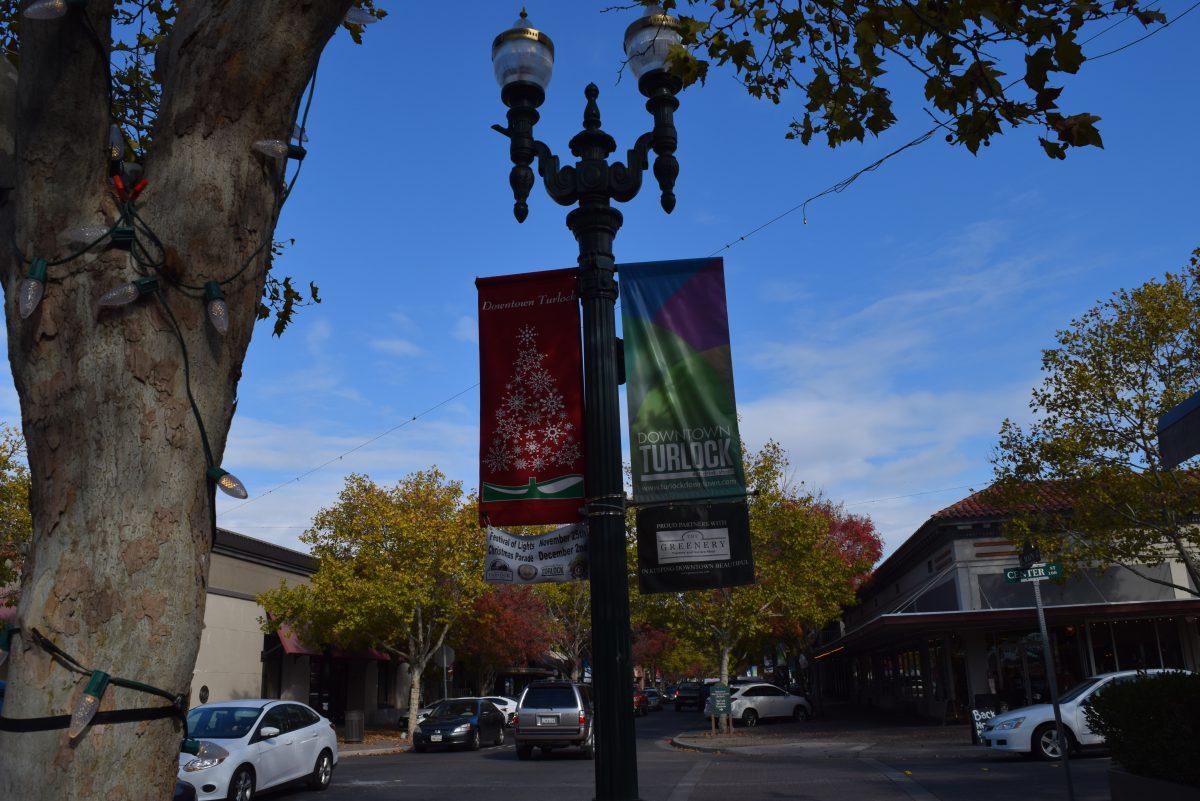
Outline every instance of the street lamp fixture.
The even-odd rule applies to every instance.
[[[533,133],[553,70],[554,48],[550,38],[531,24],[524,10],[514,25],[495,38],[492,50],[493,67],[507,111],[507,126],[491,126],[510,140],[511,169],[509,179],[514,197],[513,213],[519,223],[528,217],[527,201],[534,184],[533,162],[548,194],[558,205],[574,206],[565,219],[579,246],[578,292],[583,310],[586,479],[591,588],[596,801],[636,801],[639,795],[633,718],[629,604],[625,556],[624,505],[615,306],[618,293],[612,244],[624,218],[611,202],[628,202],[638,194],[651,150],[655,155],[653,174],[659,185],[661,206],[669,214],[675,207],[674,183],[679,173],[674,115],[683,83],[666,69],[670,48],[682,42],[679,22],[654,4],[625,31],[625,53],[653,119],[653,128],[638,138],[623,163],[607,161],[618,145],[602,128],[595,84],[586,86],[583,129],[568,142],[576,163],[565,166]]]

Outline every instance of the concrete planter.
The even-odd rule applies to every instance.
[[[1155,801],[1195,801],[1200,795],[1200,788],[1159,779],[1135,775],[1113,764],[1108,773],[1112,801],[1146,801],[1151,798]]]

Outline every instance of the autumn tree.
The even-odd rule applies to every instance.
[[[1005,419],[993,459],[998,497],[1018,512],[1007,528],[1017,543],[1029,538],[1041,547],[1043,558],[1063,561],[1070,571],[1089,566],[1121,566],[1144,579],[1195,594],[1200,586],[1200,530],[1193,521],[1200,506],[1200,461],[1194,458],[1175,468],[1163,463],[1157,444],[1157,418],[1200,388],[1200,253],[1198,249],[1183,272],[1166,274],[1131,290],[1120,289],[1055,334],[1056,346],[1042,351],[1042,381],[1033,391],[1029,406],[1035,420],[1026,426]],[[1191,582],[1186,586],[1154,577],[1141,570],[1140,565],[1159,565],[1172,557],[1182,563]],[[1039,500],[1048,481],[1069,503],[1069,508],[1050,508]]]
[[[674,644],[674,639],[666,629],[643,622],[633,624],[631,635],[631,654],[633,665],[643,668],[645,675],[652,677],[662,669],[662,663]]]
[[[450,634],[456,655],[475,670],[478,680],[477,690],[481,696],[496,692],[493,686],[498,672],[506,667],[521,666],[528,662],[545,656],[550,649],[556,623],[551,618],[545,597],[531,586],[498,585],[490,587],[475,600],[471,611]]]
[[[878,548],[847,549],[839,537],[831,536],[831,519],[815,500],[788,480],[789,466],[785,452],[777,443],[769,442],[758,452],[746,456],[747,485],[750,492],[750,529],[755,567],[754,585],[706,591],[644,595],[635,592],[631,603],[638,619],[661,627],[710,657],[718,667],[721,681],[727,683],[736,664],[758,647],[777,622],[817,628],[837,616],[842,606],[854,602],[854,591],[861,576],[871,568]]]
[[[590,583],[585,581],[572,581],[563,583],[550,583],[534,585],[546,604],[551,623],[550,634],[550,656],[560,664],[564,673],[576,681],[581,678],[584,658],[590,653],[591,631],[591,606]]]
[[[302,537],[319,563],[309,585],[281,585],[258,599],[270,617],[264,624],[269,630],[286,621],[309,644],[378,648],[407,663],[410,685],[408,731],[413,732],[420,703],[421,676],[455,624],[469,617],[484,588],[480,557],[485,547],[473,504],[464,503],[462,483],[447,480],[437,468],[412,473],[393,486],[382,486],[361,475],[349,476],[336,504],[317,513],[310,528]]]
[[[263,300],[304,297],[295,287],[284,288],[267,273],[273,231],[281,209],[286,161],[253,149],[256,140],[288,142],[319,55],[358,0],[188,0],[75,0],[45,3],[13,0],[0,4],[0,41],[7,51],[0,83],[0,147],[7,156],[0,210],[8,352],[27,444],[33,536],[21,586],[17,619],[24,631],[37,630],[84,665],[187,696],[200,639],[214,517],[213,484],[205,475],[221,463],[245,355]],[[29,801],[94,798],[163,799],[173,785],[180,734],[177,722],[165,719],[140,724],[96,725],[71,743],[62,730],[0,735],[0,797]],[[69,714],[87,679],[66,668],[27,636],[19,637],[10,659],[5,716],[21,718]],[[216,281],[230,314],[224,336],[208,320],[203,287]],[[153,697],[114,686],[103,697],[104,709],[153,706]],[[105,293],[135,279],[155,279],[127,286],[105,302],[140,295],[140,301],[114,308],[97,304]],[[81,228],[115,232],[84,252]],[[131,191],[144,178],[148,183],[135,202],[117,192],[115,173]]]
[[[24,441],[19,430],[9,425],[0,425],[0,606],[7,601],[3,591],[19,578],[31,535],[31,520],[29,508],[29,473],[24,461]]]
[[[688,84],[706,79],[711,65],[728,66],[752,96],[780,103],[795,91],[804,109],[792,121],[787,136],[806,143],[821,135],[831,147],[882,133],[898,121],[891,94],[897,74],[908,73],[921,84],[928,107],[949,142],[964,145],[973,153],[1007,129],[1033,125],[1045,133],[1038,139],[1048,156],[1063,159],[1071,146],[1102,146],[1095,113],[1064,111],[1057,105],[1067,76],[1077,74],[1089,59],[1083,49],[1089,24],[1115,24],[1132,17],[1145,28],[1167,21],[1155,2],[1080,0],[854,0],[663,0],[662,6],[682,16],[683,44],[672,51],[672,68]]]

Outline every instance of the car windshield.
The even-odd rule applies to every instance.
[[[187,716],[188,732],[191,737],[199,739],[238,739],[248,735],[262,711],[258,708],[248,707],[202,707],[191,710]]]
[[[549,709],[554,708],[573,708],[577,706],[574,693],[570,687],[542,687],[538,688],[529,688],[523,700],[522,707],[529,708]]]
[[[476,701],[472,700],[448,700],[440,702],[434,706],[429,715],[432,718],[443,718],[467,716],[475,714],[476,710]]]
[[[1098,683],[1101,679],[1094,677],[1090,677],[1075,686],[1060,698],[1060,703],[1068,703],[1074,701]]]

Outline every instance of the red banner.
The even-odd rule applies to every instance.
[[[584,499],[583,402],[580,312],[576,291],[577,268],[476,279],[479,296],[480,392],[480,521],[492,525],[524,525],[576,522]]]

